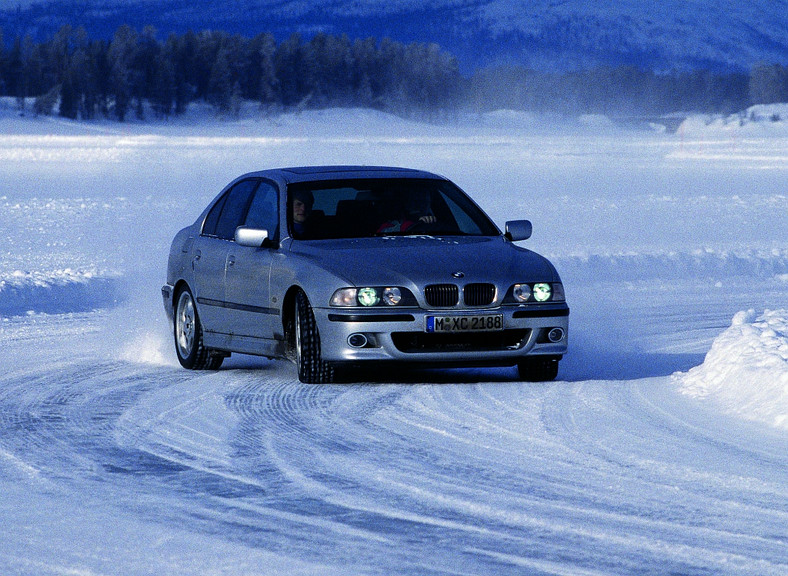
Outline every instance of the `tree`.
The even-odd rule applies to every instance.
[[[61,89],[61,85],[55,85],[47,92],[36,97],[34,104],[34,113],[37,115],[51,115],[54,107],[57,102]]]
[[[138,119],[144,119],[144,100],[152,101],[156,89],[155,82],[159,69],[158,65],[161,48],[156,38],[156,30],[151,26],[146,26],[138,38],[131,62],[131,93],[135,102],[135,113]]]
[[[6,69],[4,76],[6,93],[16,98],[19,110],[24,110],[25,103],[25,99],[29,94],[28,88],[29,84],[29,78],[26,64],[30,56],[23,47],[23,43],[17,38],[14,43],[13,47],[7,58]],[[27,46],[29,49],[29,37],[27,37]]]
[[[353,64],[350,41],[346,35],[338,37],[319,33],[308,44],[306,49],[311,56],[314,68],[312,76],[314,97],[313,104],[317,106],[346,106],[352,102]]]
[[[6,64],[4,50],[5,46],[4,45],[3,31],[0,27],[0,94],[5,93],[5,79],[4,81]]]
[[[184,113],[196,90],[193,78],[194,68],[193,62],[196,51],[197,39],[195,34],[190,31],[181,37],[171,33],[161,51],[162,67],[166,64],[169,70],[160,72],[159,82],[169,82],[165,75],[172,73],[174,108],[174,113],[178,115]]]
[[[369,107],[375,107],[380,93],[377,71],[379,67],[379,54],[377,48],[377,42],[373,37],[362,40],[358,39],[354,41],[351,50],[351,57],[353,64],[353,72],[351,80],[351,84],[353,91],[353,100],[358,106]]]
[[[750,99],[753,104],[767,104],[781,102],[788,102],[788,67],[775,64],[770,65],[766,64],[760,64],[753,69],[750,76],[749,87],[749,95]]]
[[[276,74],[275,56],[277,48],[273,34],[258,34],[249,44],[248,70],[243,75],[249,79],[249,91],[246,95],[251,99],[255,99],[259,101],[262,108],[272,107],[278,100],[279,81]]]
[[[137,49],[137,33],[129,26],[123,25],[115,33],[107,54],[110,76],[109,90],[114,99],[114,115],[120,122],[124,121],[131,103],[133,86],[132,77],[133,71],[132,67]]]
[[[306,105],[313,96],[314,84],[314,77],[316,69],[313,52],[303,45],[300,34],[295,33],[278,46],[274,60],[276,71],[276,75],[279,80],[281,104],[287,107]]]
[[[233,72],[232,56],[229,48],[226,46],[219,49],[212,67],[208,90],[208,99],[220,112],[225,113],[230,111],[233,94],[236,90],[237,77]]]
[[[211,79],[214,73],[214,68],[220,48],[227,34],[223,32],[207,31],[202,31],[195,37],[194,52],[190,64],[190,73],[195,89],[195,94],[196,98],[209,101],[210,97]]]
[[[110,73],[110,66],[108,60],[108,52],[109,44],[101,39],[90,43],[85,52],[86,62],[82,73],[83,83],[83,95],[82,112],[83,117],[90,119],[100,114],[108,117],[108,108]]]

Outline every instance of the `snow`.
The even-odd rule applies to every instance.
[[[265,118],[250,107],[238,120],[222,120],[196,109],[183,118],[157,123],[81,123],[18,116],[11,101],[0,101],[0,517],[0,572],[10,574],[753,574],[785,574],[788,570],[788,210],[788,116],[778,107],[753,109],[733,118],[689,118],[677,133],[623,128],[603,117],[548,118],[508,111],[450,118],[430,124],[365,110],[327,110]],[[311,386],[300,384],[290,363],[234,356],[216,373],[192,373],[178,367],[160,297],[170,240],[228,181],[246,170],[313,163],[408,165],[441,173],[460,183],[499,223],[522,216],[534,221],[534,237],[521,244],[550,256],[563,276],[570,308],[570,347],[556,382],[523,385],[509,369],[436,370],[364,375],[358,384]]]
[[[731,327],[716,338],[702,365],[692,369],[686,374],[677,375],[685,394],[700,397],[711,397],[726,411],[748,418],[765,422],[784,429],[788,429],[788,309],[768,310],[758,316],[754,310],[742,311],[734,316]]]

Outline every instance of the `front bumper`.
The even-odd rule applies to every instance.
[[[370,361],[390,361],[424,364],[489,364],[512,365],[530,356],[561,356],[567,352],[569,307],[564,303],[457,310],[426,310],[415,308],[403,308],[399,310],[323,308],[314,309],[320,335],[323,360],[333,362],[360,363]],[[451,318],[498,315],[503,317],[503,329],[494,331],[443,333],[427,333],[427,317]],[[551,341],[548,334],[557,327],[563,334],[559,340]]]

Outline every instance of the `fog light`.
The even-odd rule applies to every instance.
[[[348,344],[352,347],[357,348],[362,348],[366,346],[368,342],[367,338],[364,334],[360,333],[354,333],[349,336],[347,340]]]
[[[548,333],[548,340],[552,343],[556,343],[564,339],[565,333],[562,328],[552,328]]]

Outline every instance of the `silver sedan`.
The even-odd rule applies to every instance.
[[[244,174],[226,186],[196,220],[174,237],[169,257],[166,283],[162,288],[165,310],[172,323],[176,353],[182,366],[191,369],[215,369],[233,352],[294,360],[303,383],[333,382],[337,369],[376,363],[436,366],[477,365],[518,366],[521,380],[549,380],[557,377],[559,361],[567,350],[569,312],[559,274],[547,259],[514,243],[531,237],[531,223],[525,219],[508,222],[503,233],[465,193],[449,180],[427,172],[399,168],[330,166],[277,169]]]

